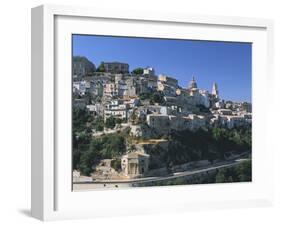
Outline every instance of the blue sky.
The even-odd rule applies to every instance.
[[[73,55],[85,56],[97,66],[103,61],[116,61],[128,63],[131,71],[137,67],[143,67],[150,66],[154,68],[157,74],[166,74],[178,79],[181,86],[185,88],[194,74],[199,88],[211,90],[213,82],[217,82],[221,98],[227,100],[251,102],[251,82],[252,72],[251,68],[252,62],[252,45],[248,43],[220,42],[164,39],[140,38],[117,37],[86,35],[73,35]]]

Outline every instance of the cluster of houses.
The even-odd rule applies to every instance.
[[[155,70],[151,67],[143,68],[139,73],[129,72],[129,64],[116,62],[103,62],[103,71],[98,71],[93,63],[86,59],[80,57],[79,60],[73,62],[73,108],[86,109],[92,113],[93,117],[97,116],[102,117],[105,121],[110,117],[118,118],[131,125],[131,135],[149,137],[149,128],[160,135],[167,134],[172,130],[186,130],[184,129],[196,130],[202,127],[211,127],[215,126],[222,127],[233,128],[237,126],[246,126],[251,125],[251,103],[226,101],[220,99],[219,94],[218,85],[214,82],[211,92],[198,88],[197,83],[194,76],[186,87],[182,87],[178,84],[178,80],[169,75],[156,75]],[[144,173],[147,169],[147,162],[148,156],[144,153],[136,152],[138,153],[129,153],[122,158],[122,167],[127,175],[139,175]],[[163,100],[162,102],[153,102],[149,97],[155,93],[160,93]],[[137,125],[131,121],[132,116],[139,118],[141,123]],[[142,162],[139,167],[135,164]]]

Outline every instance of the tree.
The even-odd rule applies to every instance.
[[[251,161],[246,161],[244,162],[243,162],[239,165],[236,167],[236,171],[238,175],[239,181],[251,181],[252,175],[252,165]]]
[[[100,122],[98,123],[93,127],[97,130],[95,131],[103,131],[104,127],[104,124]]]
[[[121,159],[115,159],[111,161],[111,167],[116,171],[120,171],[121,169]]]
[[[73,117],[72,121],[73,129],[74,132],[80,132],[85,131],[87,127],[87,123],[91,121],[92,119],[92,117],[89,112],[85,109],[79,109],[73,108],[72,117]]]
[[[151,98],[152,102],[157,103],[163,103],[164,102],[164,98],[163,94],[159,92],[154,92],[156,93],[153,93]]]
[[[81,155],[79,168],[81,173],[84,175],[90,176],[88,175],[90,175],[92,171],[91,162],[92,156],[92,152],[88,151],[85,152],[84,151],[82,155]]]
[[[122,119],[118,118],[116,118],[115,121],[116,124],[121,124],[122,123]]]
[[[95,119],[92,124],[93,124],[93,128],[97,131],[103,131],[104,127],[104,119],[103,121],[102,117],[99,117],[95,118]]]
[[[79,165],[79,169],[83,175],[89,175],[91,174],[93,170],[92,168],[94,164],[98,162],[101,158],[101,154],[100,153],[103,146],[103,145],[100,139],[92,139],[90,143],[90,145],[88,145],[87,149],[82,151],[81,154]]]
[[[152,97],[152,93],[145,92],[147,93],[141,93],[139,96],[140,99],[142,100],[151,99]]]
[[[143,68],[137,67],[139,68],[135,68],[132,72],[134,74],[139,75],[143,74],[143,70],[144,72]]]
[[[215,183],[222,183],[226,182],[225,173],[226,175],[226,170],[224,169],[221,170],[220,169],[216,176],[215,181]]]
[[[251,160],[247,161],[245,161],[234,167],[229,168],[219,169],[218,172],[215,177],[215,181],[213,181],[217,183],[232,182],[240,182],[251,181],[252,177],[252,169]]]
[[[137,122],[138,117],[135,109],[134,109],[130,117],[130,119],[133,123],[134,124],[138,123]]]
[[[90,175],[93,170],[93,166],[98,163],[102,159],[113,159],[111,158],[119,159],[121,154],[122,156],[126,151],[126,145],[125,134],[119,133],[121,134],[110,134],[102,136],[98,138],[91,138],[90,142],[86,144],[82,144],[78,145],[78,149],[79,150],[75,149],[74,154],[75,160],[73,160],[73,168],[79,170],[84,175]],[[116,170],[119,166],[117,161],[116,166]],[[77,155],[77,151],[79,152]]]
[[[212,128],[208,129],[199,129],[195,131],[186,130],[178,131],[172,130],[169,136],[170,136],[168,150],[165,155],[161,161],[167,163],[171,162],[176,165],[191,161],[196,161],[206,159],[212,162],[217,159],[225,159],[226,155],[230,153],[239,153],[251,150],[250,135],[248,135],[247,142],[242,140],[246,139],[245,138],[246,134],[250,134],[251,128],[239,129]],[[234,176],[232,179],[235,180]],[[232,138],[235,136],[235,139]],[[239,136],[236,134],[237,132]]]
[[[106,119],[105,126],[107,128],[113,129],[115,127],[116,123],[115,118],[111,116],[110,117]]]
[[[98,72],[105,72],[105,69],[104,62],[100,62],[102,63],[98,66],[97,71]]]
[[[113,135],[108,135],[104,137],[102,141],[103,145],[101,152],[103,158],[112,158],[117,157],[123,154],[126,150],[125,139],[122,135],[118,134],[111,134]]]

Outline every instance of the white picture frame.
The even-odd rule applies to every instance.
[[[273,82],[272,66],[273,62],[273,24],[271,20],[247,18],[192,15],[166,13],[117,11],[113,9],[95,9],[79,7],[48,5],[44,5],[32,9],[32,187],[31,213],[33,217],[43,220],[50,220],[76,218],[138,214],[181,211],[211,208],[247,207],[271,205],[273,201],[273,180],[268,175],[272,172],[273,152],[267,141],[267,106],[271,105],[263,94],[270,95]],[[236,41],[248,41],[253,43],[253,155],[253,182],[241,184],[188,185],[184,186],[143,188],[108,191],[71,192],[71,162],[61,160],[71,160],[71,153],[69,149],[70,129],[69,95],[71,76],[71,58],[69,42],[71,33],[93,33],[93,26],[101,34],[109,35],[155,37],[176,37],[190,39]],[[102,30],[99,23],[105,23],[112,29]],[[118,203],[118,208],[105,204],[105,202]],[[141,32],[136,28],[132,28],[140,26],[144,28]],[[130,27],[130,33],[125,29],[115,29]],[[65,107],[61,109],[61,103],[66,103]],[[62,123],[66,129],[62,131]],[[64,80],[66,85],[61,85]]]

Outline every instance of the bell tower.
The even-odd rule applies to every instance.
[[[212,95],[217,98],[219,97],[219,95],[218,86],[216,82],[213,83],[212,91]]]

